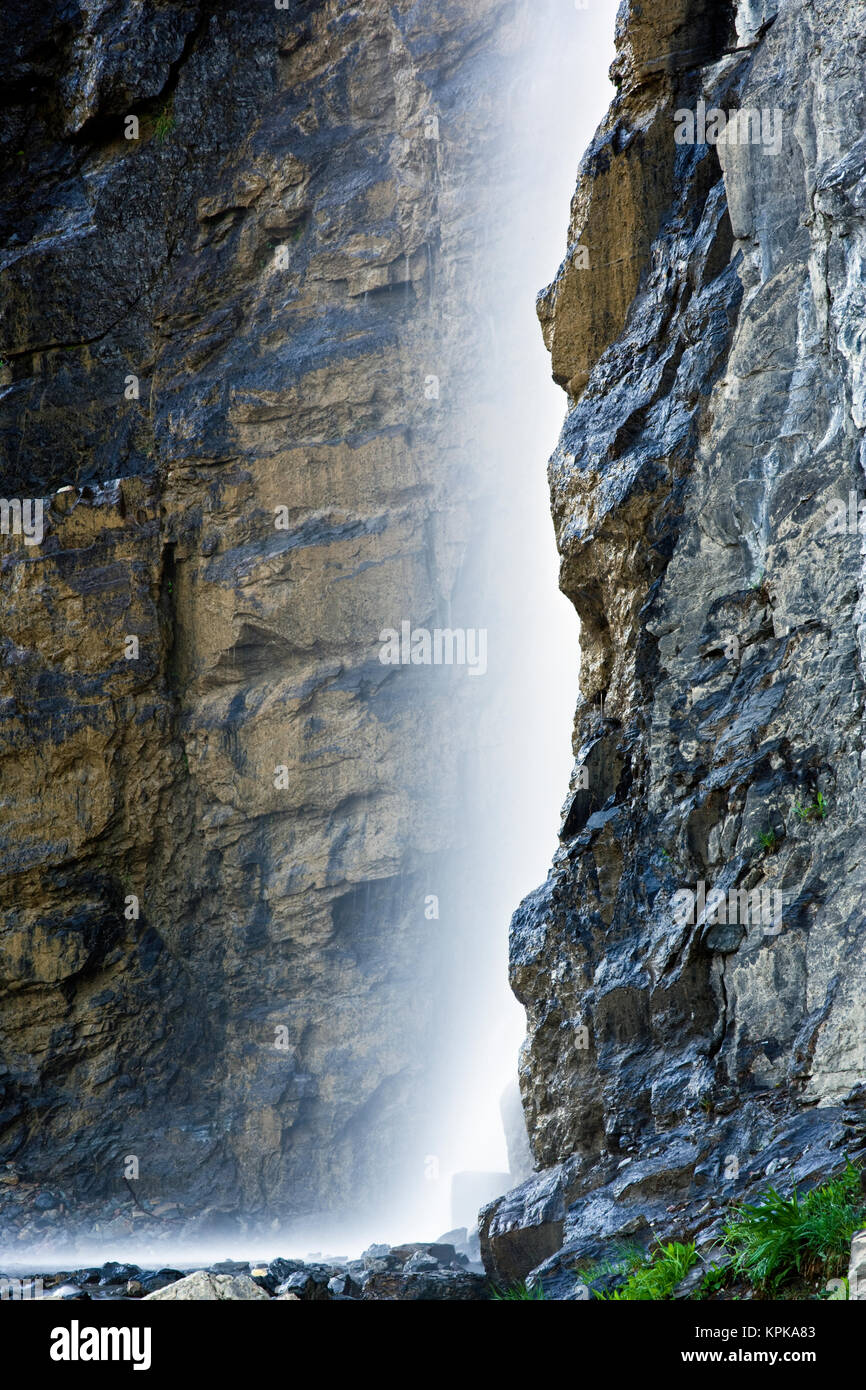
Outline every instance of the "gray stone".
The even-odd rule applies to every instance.
[[[559,1249],[562,1243],[565,1217],[565,1197],[568,1179],[564,1169],[557,1169],[535,1176],[482,1210],[480,1218],[480,1249],[485,1269],[496,1282],[508,1284],[523,1280],[528,1273]]]
[[[544,1200],[523,1184],[487,1211],[481,1233],[486,1267],[525,1276],[532,1241],[540,1240],[539,1269],[566,1288],[569,1264],[623,1237],[685,1238],[719,1227],[730,1199],[757,1197],[767,1184],[812,1186],[840,1170],[844,1151],[863,1157],[866,1132],[855,1089],[866,1073],[866,997],[862,984],[866,884],[862,808],[862,712],[866,687],[866,567],[860,535],[848,527],[848,496],[866,496],[866,360],[861,269],[866,247],[861,84],[847,57],[866,47],[859,4],[790,0],[772,24],[752,23],[761,6],[680,6],[624,4],[618,20],[617,96],[582,163],[565,243],[603,247],[603,268],[589,282],[568,254],[538,306],[555,376],[569,391],[567,417],[548,471],[564,589],[581,617],[581,693],[574,734],[593,787],[572,790],[550,876],[513,914],[510,944],[511,983],[528,1016],[519,1081]],[[676,145],[673,118],[701,101],[724,110],[766,110],[781,140],[777,150],[750,143]],[[676,893],[723,890],[725,913],[678,918]],[[844,504],[844,534],[829,529],[834,500]]]
[[[439,1268],[439,1261],[433,1256],[428,1254],[423,1251],[418,1251],[409,1258],[403,1266],[403,1274],[427,1272]]]
[[[445,1270],[441,1269],[411,1273],[393,1272],[373,1272],[363,1288],[363,1300],[378,1301],[483,1301],[489,1297],[487,1281],[484,1276],[462,1271]]]
[[[177,1282],[155,1292],[146,1295],[144,1301],[190,1301],[213,1300],[246,1301],[268,1299],[269,1295],[253,1281],[248,1274],[214,1274],[200,1269]]]
[[[277,1295],[289,1292],[295,1293],[302,1299],[308,1301],[320,1301],[329,1299],[329,1284],[334,1275],[333,1267],[319,1265],[303,1266],[303,1268],[289,1275],[287,1279],[276,1288]]]

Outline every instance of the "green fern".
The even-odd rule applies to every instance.
[[[859,1171],[849,1161],[840,1177],[809,1192],[801,1198],[796,1191],[786,1198],[770,1187],[758,1204],[744,1204],[735,1209],[734,1219],[725,1227],[725,1241],[734,1253],[734,1269],[757,1287],[772,1291],[798,1275],[828,1278],[838,1276],[846,1269],[852,1236],[863,1222],[864,1210]]]

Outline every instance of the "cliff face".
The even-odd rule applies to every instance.
[[[132,1230],[130,1195],[203,1211],[200,1230],[232,1211],[340,1219],[388,1200],[408,1168],[422,1181],[430,1139],[418,1110],[438,1056],[432,1033],[447,1012],[446,961],[454,943],[424,915],[452,850],[463,754],[454,707],[475,696],[465,669],[435,684],[378,660],[382,629],[467,622],[465,554],[485,489],[467,409],[478,330],[469,247],[480,246],[494,188],[492,97],[519,48],[511,6],[488,0],[425,7],[408,3],[136,4],[5,7],[3,53],[14,102],[3,115],[2,496],[45,506],[42,543],[4,533],[0,715],[3,815],[0,950],[2,1066],[0,1154],[28,1182],[53,1185],[55,1210],[120,1196],[116,1235]],[[25,1217],[17,1208],[3,1228],[10,1240]]]
[[[581,616],[582,676],[574,739],[575,775],[549,880],[516,911],[511,928],[511,982],[528,1015],[520,1082],[539,1175],[486,1211],[483,1232],[489,1266],[513,1278],[540,1264],[550,1288],[574,1297],[574,1257],[595,1254],[619,1234],[712,1238],[724,1203],[775,1182],[812,1182],[863,1149],[866,1062],[862,798],[866,572],[855,507],[864,498],[864,153],[866,149],[862,6],[822,3],[622,5],[618,22],[617,97],[581,167],[563,264],[538,306],[555,373],[571,400],[549,475],[564,589]]]

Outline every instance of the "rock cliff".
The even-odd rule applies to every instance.
[[[343,1222],[394,1204],[408,1172],[422,1185],[434,1118],[424,1108],[447,1029],[454,932],[424,915],[459,844],[453,823],[467,758],[454,709],[478,696],[464,669],[427,682],[424,672],[380,662],[380,632],[415,624],[469,626],[479,580],[464,560],[489,488],[472,423],[473,365],[485,327],[477,310],[476,254],[503,195],[491,111],[521,46],[516,7],[493,0],[436,4],[325,1],[7,5],[0,23],[10,100],[2,121],[2,490],[4,501],[0,722],[3,815],[0,950],[0,1158],[10,1165],[5,1238],[35,1240],[92,1202],[106,1204],[117,1237],[160,1207],[204,1233],[244,1217]],[[45,1222],[13,1196],[49,1186]],[[14,508],[35,522],[26,538]]]
[[[866,495],[863,337],[866,119],[863,6],[822,0],[727,4],[682,0],[648,6],[633,0],[618,11],[615,102],[583,160],[569,224],[567,255],[538,309],[555,376],[569,394],[568,414],[549,472],[563,587],[582,619],[581,695],[574,730],[575,773],[549,880],[521,904],[511,924],[511,982],[528,1015],[520,1081],[538,1174],[484,1212],[482,1239],[489,1268],[514,1279],[535,1268],[552,1294],[576,1298],[574,1264],[624,1236],[712,1239],[726,1203],[774,1183],[813,1182],[864,1150],[866,1051],[864,964],[866,877],[862,815],[866,571],[858,509]]]
[[[269,1225],[343,1228],[408,1204],[440,1137],[431,1097],[463,1047],[457,1001],[472,978],[477,925],[465,897],[433,931],[427,906],[474,872],[457,807],[480,791],[470,732],[490,716],[478,681],[380,661],[382,630],[468,628],[513,598],[484,545],[491,525],[514,526],[497,449],[515,421],[516,370],[487,313],[518,197],[497,126],[519,94],[521,48],[548,10],[525,0],[277,0],[100,0],[41,7],[10,0],[0,20],[8,102],[0,120],[0,567],[0,1212],[3,1240],[24,1250],[97,1218],[96,1236],[121,1240],[162,1220],[182,1239]],[[551,875],[513,916],[510,978],[529,1025],[519,1073],[536,1174],[485,1210],[481,1236],[488,1271],[505,1281],[534,1271],[555,1297],[579,1297],[574,1265],[625,1236],[713,1239],[727,1203],[767,1185],[816,1181],[866,1146],[862,729],[866,653],[864,291],[866,108],[862,8],[852,0],[623,0],[617,20],[616,99],[582,163],[561,268],[537,302],[542,331],[569,410],[549,474],[563,589],[581,617],[581,691],[574,732],[575,767]]]

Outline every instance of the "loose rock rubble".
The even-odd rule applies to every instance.
[[[460,1249],[453,1243],[408,1243],[400,1246],[372,1245],[357,1259],[333,1257],[315,1263],[283,1258],[251,1263],[227,1260],[205,1269],[182,1271],[175,1269],[144,1270],[135,1265],[110,1262],[100,1267],[31,1275],[42,1280],[42,1298],[60,1301],[148,1300],[161,1301],[235,1300],[316,1301],[482,1301],[492,1294],[482,1265],[470,1258],[471,1245],[465,1231],[450,1233],[460,1241]]]

